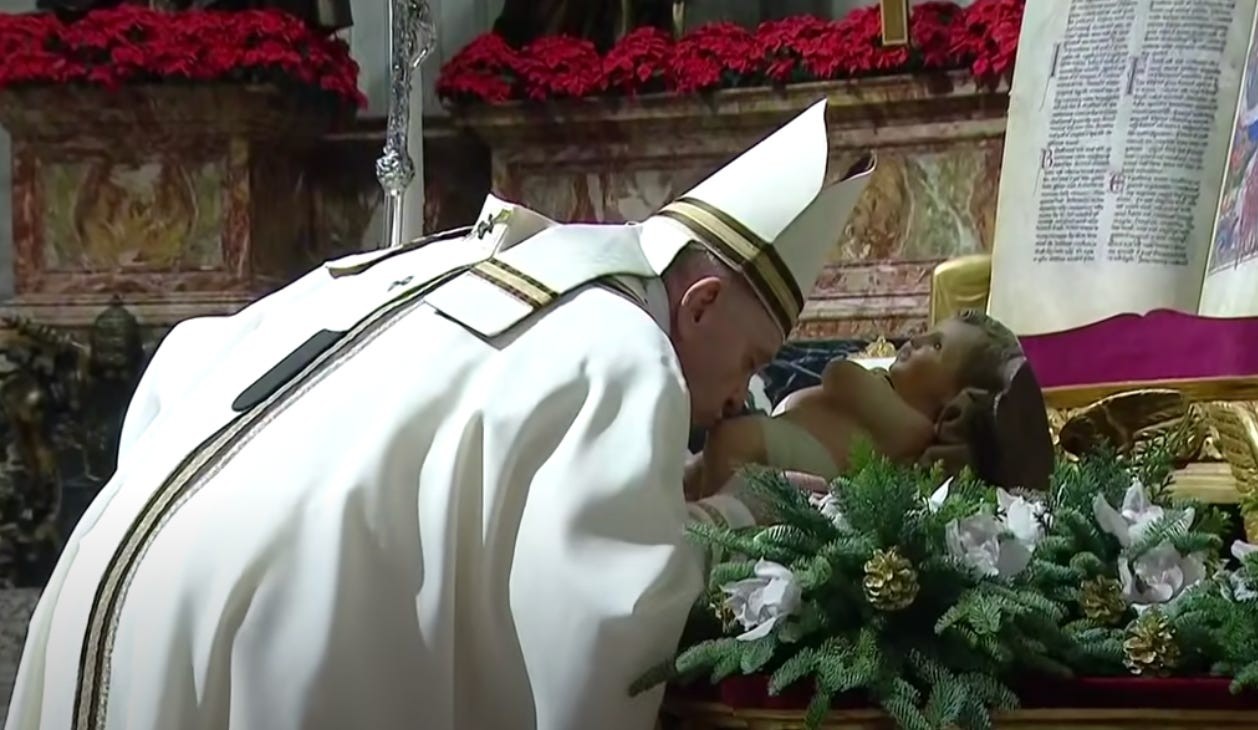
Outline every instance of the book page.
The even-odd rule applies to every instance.
[[[1048,0],[1026,4],[1011,98],[997,213],[989,311],[1020,334],[1037,334],[1074,328],[1121,313],[1167,308],[1196,313],[1255,4],[1254,0]]]
[[[1209,262],[1203,283],[1199,313],[1206,316],[1225,317],[1258,315],[1258,168],[1258,61],[1254,35],[1258,30],[1258,21],[1254,23],[1247,58],[1222,185]]]

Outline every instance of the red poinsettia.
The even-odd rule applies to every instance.
[[[629,96],[663,90],[674,47],[670,35],[661,29],[647,26],[638,28],[625,35],[603,58],[604,88],[617,90]]]
[[[721,86],[733,86],[756,82],[756,75],[763,73],[764,63],[763,52],[756,36],[745,28],[729,22],[717,22],[700,26],[678,41],[668,65],[668,83],[671,90],[682,94],[711,89]]]
[[[834,78],[843,74],[842,61],[846,39],[840,35],[841,28],[836,22],[805,15],[764,22],[757,30],[756,34],[764,51],[766,60],[765,75],[775,83],[786,83]]]
[[[953,52],[953,39],[958,27],[962,26],[966,10],[952,2],[932,1],[914,5],[910,19],[910,35],[913,53],[923,69],[932,70],[958,68],[962,65]]]
[[[344,41],[320,33],[293,16],[277,11],[220,12],[199,10],[167,13],[132,4],[92,12],[75,21],[65,22],[50,14],[0,15],[0,87],[39,84],[87,83],[114,89],[124,84],[169,80],[206,81],[266,81],[297,83],[362,106],[367,101],[357,86],[358,67]]]
[[[967,68],[984,83],[1006,78],[1012,70],[1025,0],[977,0],[966,8],[951,2],[933,0],[914,5],[910,18],[911,45],[886,47],[881,43],[881,17],[878,5],[859,9],[836,21],[803,15],[764,23],[752,31],[727,22],[700,26],[675,43],[663,30],[642,27],[628,34],[600,59],[590,44],[569,37],[543,38],[522,49],[514,50],[492,33],[477,39],[442,68],[437,91],[445,99],[498,103],[513,99],[544,99],[610,92],[627,95],[662,91],[693,93],[732,87],[858,77],[867,75]]]
[[[604,77],[602,59],[590,41],[562,35],[542,37],[527,46],[522,51],[519,66],[526,98],[533,100],[568,97],[578,98],[602,91]]]
[[[977,0],[967,8],[960,32],[954,38],[952,53],[965,63],[969,64],[972,74],[981,81],[990,83],[1004,77],[1012,71],[1015,60],[1025,0]]]
[[[478,100],[494,103],[504,102],[516,96],[520,87],[519,69],[521,65],[519,53],[508,45],[504,39],[495,33],[487,33],[478,37],[454,55],[443,68],[436,84],[436,92],[444,98],[459,100]]]

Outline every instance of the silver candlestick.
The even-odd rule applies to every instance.
[[[412,74],[433,49],[436,37],[435,23],[427,0],[390,0],[389,12],[390,28],[390,87],[385,145],[376,165],[376,174],[385,194],[384,238],[381,247],[399,246],[402,242],[403,195],[415,177],[415,166],[408,150]]]

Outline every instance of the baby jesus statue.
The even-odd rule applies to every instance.
[[[729,419],[712,431],[701,457],[692,462],[686,476],[686,497],[696,499],[718,492],[744,465],[760,465],[820,478],[815,484],[827,483],[844,472],[856,438],[868,438],[874,450],[895,461],[931,466],[940,463],[949,474],[968,467],[988,483],[1009,488],[1046,489],[1055,458],[1042,395],[1015,335],[998,321],[978,311],[964,311],[904,344],[888,369],[868,369],[856,362],[835,359],[826,366],[820,384],[791,393],[775,409],[773,416],[756,415]]]

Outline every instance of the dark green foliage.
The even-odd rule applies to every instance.
[[[938,472],[898,467],[862,448],[853,455],[849,477],[835,481],[831,493],[845,520],[837,526],[785,480],[769,471],[749,475],[757,497],[777,514],[779,525],[739,531],[698,524],[691,532],[700,543],[739,557],[712,567],[707,598],[709,615],[722,586],[752,576],[758,560],[769,560],[790,568],[804,594],[803,609],[764,638],[746,642],[729,635],[689,645],[676,660],[675,671],[684,675],[703,670],[713,682],[735,672],[770,672],[770,691],[777,692],[799,682],[811,682],[817,693],[808,713],[812,726],[823,718],[832,696],[857,690],[876,700],[903,728],[988,727],[988,708],[1015,706],[1016,696],[998,680],[1012,671],[1038,669],[1065,671],[1052,657],[1067,640],[1060,621],[1067,607],[1036,592],[1028,582],[982,579],[960,561],[949,558],[943,535],[949,522],[969,517],[994,493],[967,473],[953,480],[948,498],[936,513],[927,508],[927,499],[943,480]],[[899,611],[882,611],[872,605],[862,589],[866,565],[877,550],[891,548],[911,563],[919,586],[914,603]]]
[[[1046,596],[1060,601],[1071,607],[1064,626],[1071,639],[1064,652],[1053,657],[1079,674],[1094,675],[1124,674],[1122,640],[1127,620],[1135,615],[1130,610],[1117,625],[1100,625],[1086,617],[1080,606],[1080,587],[1084,581],[1099,577],[1116,579],[1119,560],[1131,561],[1164,544],[1171,544],[1181,555],[1200,554],[1217,555],[1222,547],[1222,536],[1230,527],[1223,511],[1204,505],[1172,501],[1168,487],[1173,468],[1170,447],[1165,443],[1154,443],[1133,459],[1103,450],[1072,464],[1058,464],[1049,501],[1052,523],[1038,548],[1026,578]],[[1094,501],[1099,493],[1112,507],[1119,508],[1133,479],[1141,483],[1152,501],[1166,506],[1166,514],[1148,526],[1138,540],[1124,549],[1117,539],[1101,530],[1094,515]],[[1198,665],[1210,651],[1204,648],[1199,615],[1171,611],[1180,647],[1196,647],[1181,660],[1184,667]],[[1182,510],[1191,506],[1195,517],[1189,524]],[[1193,595],[1209,591],[1205,583]],[[1188,606],[1183,599],[1176,604]]]
[[[1017,675],[1125,674],[1123,641],[1126,625],[1136,614],[1120,602],[1105,615],[1083,600],[1089,584],[1115,583],[1120,560],[1130,561],[1168,544],[1184,555],[1218,556],[1229,524],[1225,513],[1203,505],[1170,504],[1171,450],[1156,444],[1133,458],[1102,452],[1076,462],[1059,462],[1045,504],[1050,517],[1028,567],[1011,578],[981,575],[948,551],[947,526],[994,507],[996,491],[967,472],[950,481],[947,499],[931,508],[927,501],[944,479],[938,472],[893,465],[862,445],[853,455],[847,475],[831,484],[830,497],[843,519],[834,521],[779,475],[766,470],[747,475],[757,500],[779,517],[776,525],[740,530],[701,525],[692,527],[692,538],[730,558],[715,565],[680,654],[670,667],[655,668],[634,690],[680,677],[704,675],[714,682],[735,673],[768,673],[771,694],[804,682],[815,690],[805,718],[809,727],[820,725],[836,695],[857,691],[880,705],[902,729],[991,728],[991,710],[1016,708],[1018,697],[1002,682]],[[1209,578],[1165,607],[1182,651],[1180,669],[1193,672],[1212,670],[1235,676],[1234,688],[1258,687],[1258,601],[1239,603],[1233,599],[1227,574]],[[761,559],[789,568],[803,596],[800,608],[758,640],[739,640],[743,628],[715,620],[729,584],[752,578]],[[1166,515],[1143,528],[1139,539],[1125,546],[1098,526],[1094,503],[1098,496],[1117,509],[1135,479],[1164,510]],[[883,589],[893,575],[898,596],[914,596],[905,608],[865,591],[866,570],[875,571],[888,550],[911,565],[911,581],[901,571],[881,576]],[[1258,590],[1258,556],[1251,556],[1238,574]],[[1183,519],[1190,505],[1195,519]]]

